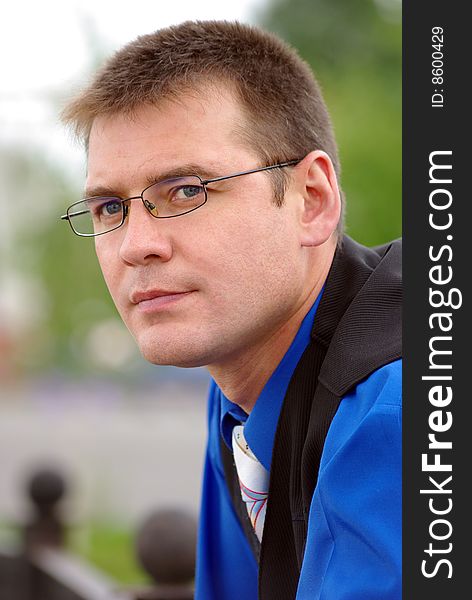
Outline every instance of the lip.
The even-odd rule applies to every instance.
[[[193,293],[194,290],[183,291],[169,290],[150,290],[148,291],[136,292],[131,295],[130,300],[134,304],[143,312],[152,312],[158,310],[178,301]]]

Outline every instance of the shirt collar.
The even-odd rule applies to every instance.
[[[291,378],[296,366],[309,343],[315,314],[323,292],[324,287],[319,294],[310,310],[303,320],[297,333],[288,350],[262,390],[250,415],[246,414],[240,407],[228,400],[220,390],[220,430],[225,443],[231,448],[232,428],[239,423],[245,423],[244,435],[252,451],[267,470],[270,470],[272,452],[277,424],[285,395]]]

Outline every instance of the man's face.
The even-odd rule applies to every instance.
[[[140,200],[131,200],[129,215],[121,228],[95,239],[98,258],[108,287],[121,316],[136,340],[145,358],[154,363],[187,366],[222,364],[243,359],[246,352],[264,344],[300,307],[307,296],[305,266],[298,231],[299,210],[289,188],[283,207],[274,205],[272,184],[268,174],[261,172],[208,185],[208,201],[204,206],[188,214],[168,219],[156,219],[147,212]],[[210,96],[182,96],[178,102],[165,102],[159,107],[142,106],[132,118],[121,115],[96,118],[92,128],[89,146],[87,190],[103,188],[123,198],[139,195],[150,179],[164,172],[180,172],[188,165],[190,174],[198,174],[204,178],[222,176],[262,166],[256,155],[239,141],[234,132],[244,121],[237,103],[229,93],[221,91]]]

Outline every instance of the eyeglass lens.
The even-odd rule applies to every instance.
[[[170,179],[154,184],[146,189],[142,195],[143,203],[151,215],[157,218],[163,218],[181,215],[193,210],[206,202],[206,193],[201,181],[198,177],[194,176]],[[125,206],[128,201],[113,197],[96,197],[83,200],[69,207],[68,216],[73,228],[77,233],[85,235],[95,235],[102,234],[117,228],[123,223],[125,215]]]

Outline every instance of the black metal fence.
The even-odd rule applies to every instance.
[[[0,600],[191,600],[193,596],[193,583],[195,559],[196,531],[196,520],[187,513],[171,509],[157,511],[148,517],[137,533],[135,544],[137,559],[153,583],[146,587],[124,587],[111,578],[69,552],[64,548],[65,526],[59,515],[58,505],[66,490],[63,478],[53,470],[42,470],[33,476],[29,485],[29,494],[35,510],[34,519],[22,526],[21,542],[15,547],[0,546]]]

